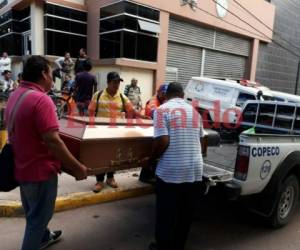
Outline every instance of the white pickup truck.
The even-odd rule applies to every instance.
[[[281,227],[288,223],[296,207],[299,196],[300,168],[300,136],[288,135],[254,134],[241,134],[236,153],[235,166],[227,166],[223,167],[219,164],[215,164],[211,162],[205,163],[204,170],[204,175],[208,184],[213,185],[222,186],[222,190],[232,199],[241,199],[246,204],[249,209],[267,218],[273,227]]]

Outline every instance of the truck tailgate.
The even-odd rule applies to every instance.
[[[233,176],[233,172],[227,170],[211,165],[207,163],[204,163],[203,170],[203,177],[207,179],[214,184],[218,182],[227,182],[232,180]]]

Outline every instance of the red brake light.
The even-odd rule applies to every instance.
[[[236,162],[235,167],[234,177],[243,181],[245,181],[247,178],[249,163],[250,151],[250,147],[244,146],[239,146],[237,154]]]

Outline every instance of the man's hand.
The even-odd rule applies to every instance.
[[[81,164],[80,166],[74,174],[75,175],[75,179],[78,181],[82,180],[87,179],[87,175],[88,169],[85,165]]]

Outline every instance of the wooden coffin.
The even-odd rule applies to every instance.
[[[116,119],[114,120],[106,118],[72,117],[67,117],[60,120],[60,135],[68,148],[76,158],[90,169],[89,175],[93,175],[113,171],[139,167],[147,165],[151,154],[153,139],[153,125],[151,120],[138,120]]]

